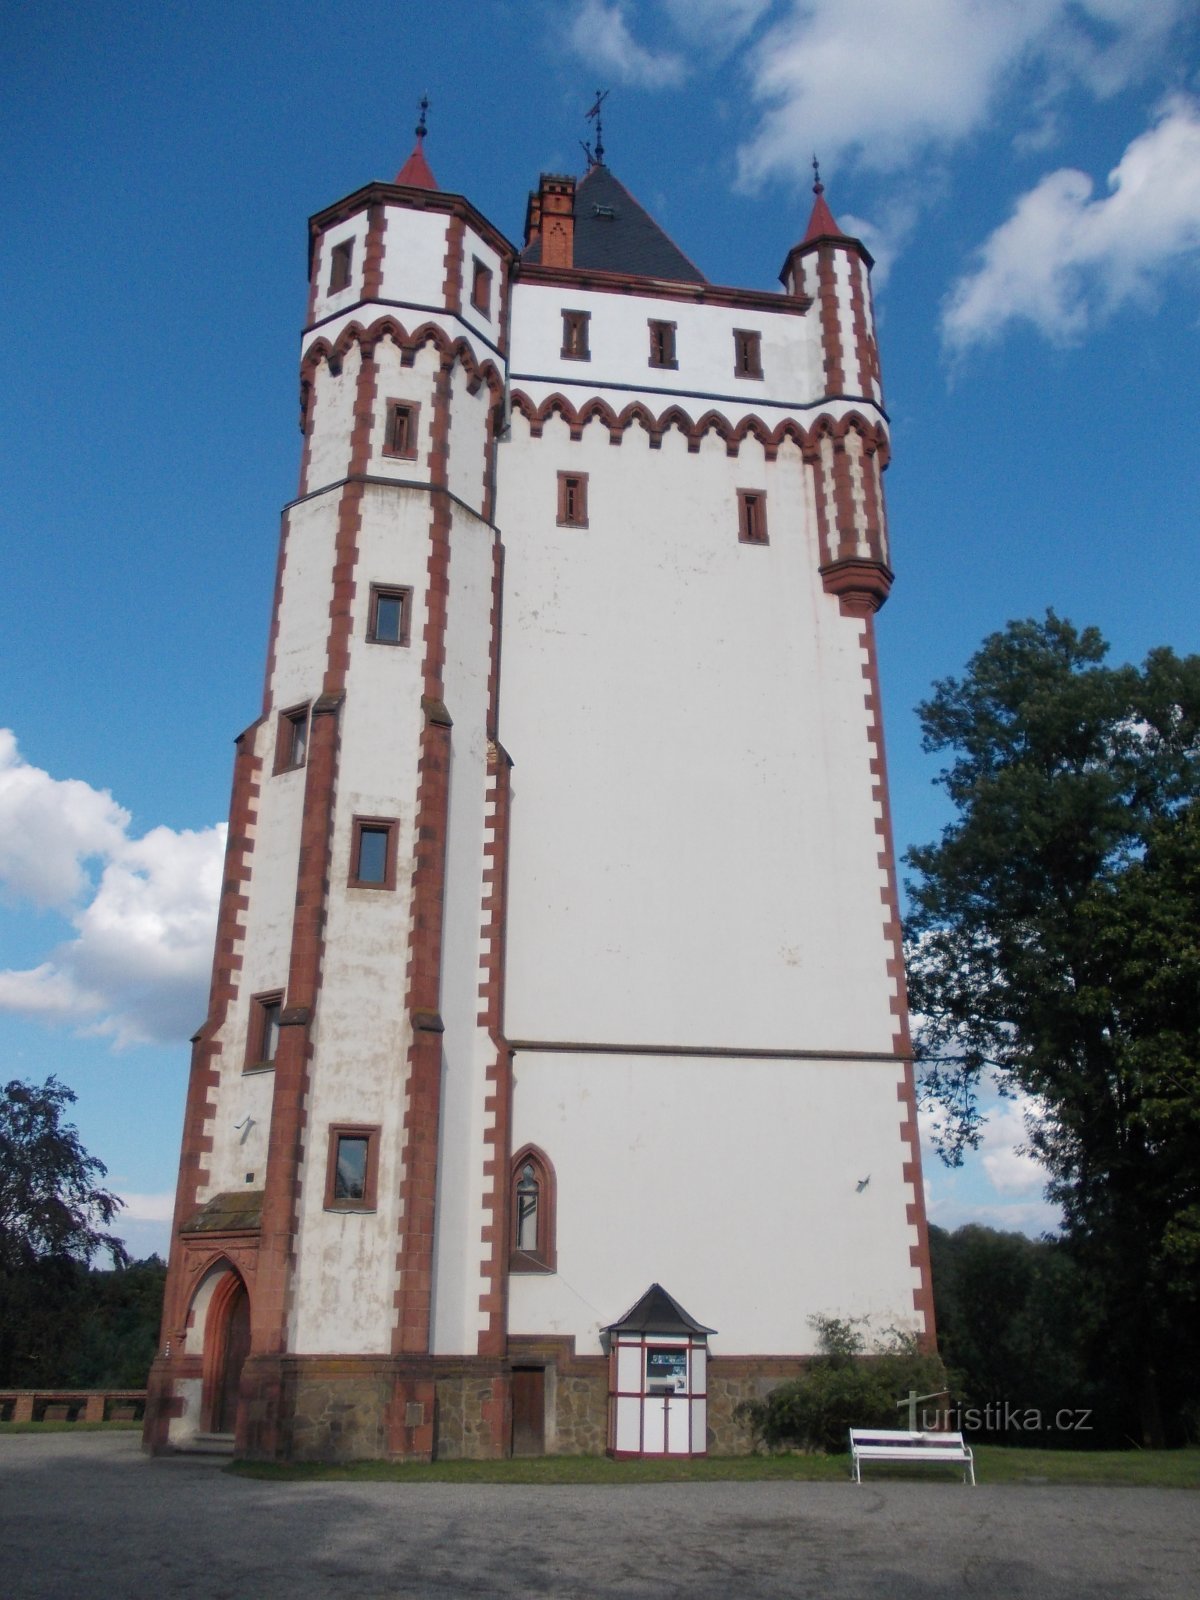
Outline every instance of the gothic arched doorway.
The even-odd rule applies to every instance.
[[[212,1295],[205,1324],[204,1351],[204,1414],[206,1430],[213,1433],[233,1433],[236,1429],[237,1408],[241,1373],[250,1348],[250,1302],[244,1281],[236,1271],[231,1270],[224,1274]]]

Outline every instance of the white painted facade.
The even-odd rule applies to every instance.
[[[714,1328],[710,1358],[797,1358],[812,1350],[814,1315],[861,1317],[924,1332],[923,1228],[870,618],[891,583],[877,478],[887,451],[865,259],[852,240],[806,242],[791,254],[781,297],[526,263],[459,197],[375,185],[315,220],[309,326],[304,337],[305,463],[300,495],[286,513],[263,715],[242,740],[245,759],[210,1016],[198,1048],[167,1317],[178,1325],[175,1438],[203,1426],[212,1359],[202,1331],[215,1280],[251,1258],[254,1359],[506,1359],[547,1339],[599,1359],[604,1329],[656,1281]],[[517,1246],[509,1161],[527,1145],[548,1163],[556,1210],[552,1249],[535,1262]],[[337,1129],[370,1130],[370,1185],[358,1204],[329,1198]],[[394,873],[386,886],[355,883],[356,818],[389,828]],[[406,641],[372,638],[372,586],[410,593]],[[278,1061],[254,1062],[255,996],[282,995]],[[261,1199],[261,1236],[199,1228],[237,1194]],[[310,707],[306,763],[276,771],[281,715]],[[674,324],[676,365],[650,364],[648,323]],[[588,359],[563,355],[566,313],[587,314]],[[586,484],[586,522],[563,517],[562,475]],[[736,335],[758,334],[761,373],[737,372]],[[411,407],[411,450],[389,451],[394,405]],[[738,497],[753,494],[766,539],[744,539]],[[329,289],[334,247],[351,247],[349,283]],[[829,389],[831,339],[849,376]]]

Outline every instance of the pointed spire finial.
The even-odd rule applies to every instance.
[[[590,145],[585,144],[584,149],[587,156],[589,170],[594,166],[603,165],[604,153],[601,108],[610,91],[597,89],[593,106],[586,114],[586,120],[595,121],[596,131],[594,155]]]
[[[424,93],[419,103],[420,115],[418,124],[415,130],[415,136],[419,141],[425,139],[427,132],[427,114],[430,102],[427,93]]]
[[[811,162],[814,173],[814,178],[813,191],[815,195],[820,196],[824,193],[824,187],[820,179],[819,163],[815,152]]]

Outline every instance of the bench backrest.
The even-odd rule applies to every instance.
[[[911,1447],[917,1449],[924,1445],[964,1445],[962,1432],[941,1432],[850,1428],[849,1432],[851,1445],[892,1444]]]

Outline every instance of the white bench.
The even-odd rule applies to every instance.
[[[931,1462],[960,1464],[963,1468],[963,1481],[975,1485],[973,1453],[965,1443],[961,1432],[915,1432],[911,1431],[851,1428],[849,1433],[854,1479],[860,1485],[862,1463],[872,1461],[898,1461],[913,1464]]]

